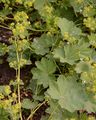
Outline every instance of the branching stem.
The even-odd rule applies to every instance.
[[[37,105],[39,106],[35,107],[37,108],[33,110],[27,119],[28,120],[30,120],[36,112],[42,105],[46,103],[46,101],[43,102]]]

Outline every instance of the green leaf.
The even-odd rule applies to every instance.
[[[91,45],[96,46],[96,34],[92,34],[88,36],[89,42]]]
[[[63,109],[58,104],[57,102],[52,101],[48,103],[51,105],[50,106],[46,111],[48,113],[53,116],[51,116],[51,119],[49,115],[50,120],[62,120],[63,119],[65,120],[64,118],[65,118],[64,112],[63,112]],[[54,113],[52,114],[52,113]],[[54,112],[53,112],[54,111]]]
[[[70,0],[70,3],[73,8],[76,14],[76,12],[82,12],[83,6],[84,5],[86,0],[82,1],[84,2],[79,3],[78,1],[74,0]]]
[[[40,55],[44,55],[49,52],[50,49],[48,48],[53,46],[51,45],[53,45],[55,41],[53,37],[43,34],[40,38],[35,38],[32,44],[32,48],[33,48],[35,53],[39,55],[40,53]]]
[[[26,109],[34,109],[36,107],[38,103],[36,102],[32,102],[29,98],[28,100],[27,98],[23,100],[22,103],[22,107]]]
[[[67,111],[64,109],[62,109],[56,100],[50,100],[49,102],[49,106],[51,106],[46,109],[46,113],[51,114],[49,116],[50,120],[67,120],[68,119],[69,120],[71,118],[77,117],[75,113],[71,113]],[[54,111],[54,112],[53,113],[53,111]]]
[[[44,9],[43,8],[47,3],[52,2],[56,2],[56,0],[46,0],[48,1],[44,0],[35,0],[34,4],[34,8],[38,10]]]
[[[90,83],[90,81],[92,85],[96,79],[96,68],[95,68],[91,69],[91,71],[85,72],[84,71],[81,75],[81,79],[87,83]]]
[[[78,48],[79,56],[82,60],[83,59],[87,57],[89,57],[90,58],[93,51],[91,51],[93,50],[89,48],[90,46],[90,44],[89,43],[84,41],[84,39],[80,39],[82,40],[79,40],[77,47]]]
[[[85,12],[83,9],[83,16],[86,17],[92,17],[96,15],[96,9],[92,8],[91,9],[89,5],[87,8],[89,7],[90,10],[88,11],[87,12],[85,7]]]
[[[9,119],[8,116],[9,118],[9,113],[5,110],[2,108],[0,108],[0,119],[3,120],[9,120]]]
[[[75,64],[76,61],[79,60],[79,52],[77,48],[77,46],[71,45],[67,45],[65,46],[60,48],[56,48],[53,52],[55,58],[59,58],[60,60],[60,62],[65,63],[65,62],[70,64],[71,65]],[[71,52],[70,53],[70,51],[71,51]]]
[[[35,9],[39,9],[38,10],[42,9],[45,3],[45,0],[40,0],[42,1],[39,0],[35,0],[34,5]]]
[[[66,9],[65,5],[66,6],[67,5],[63,4],[64,7],[58,6],[55,10],[55,14],[59,16],[59,17],[63,17],[69,20],[73,20],[74,18],[74,12],[72,8]]]
[[[69,45],[64,47],[65,53],[65,61],[70,64],[73,65],[78,59],[79,61],[79,56],[77,47],[72,45],[73,46]]]
[[[44,95],[39,95],[35,94],[34,96],[33,94],[33,99],[36,101],[43,101],[44,99]]]
[[[66,62],[64,61],[65,53],[64,48],[62,47],[58,48],[60,47],[56,48],[53,52],[53,54],[55,58],[59,58],[60,60],[60,62]]]
[[[41,61],[37,61],[36,64],[37,68],[34,68],[32,71],[33,75],[33,79],[37,79],[37,81],[38,79],[37,84],[43,84],[44,87],[48,87],[49,81],[52,80],[52,81],[55,80],[55,76],[53,75],[54,71],[55,73],[56,67],[55,63],[51,60],[44,58],[42,58]]]
[[[38,60],[36,63],[37,68],[43,72],[46,73],[51,74],[55,72],[56,68],[56,67],[55,63],[51,60],[45,59],[47,58],[42,58],[40,63]]]
[[[80,115],[80,119],[83,120],[87,120],[88,119],[88,115],[87,117],[86,113],[81,113]]]
[[[91,65],[89,63],[81,61],[82,62],[80,62],[77,64],[75,69],[77,73],[86,72],[90,72],[91,70]]]
[[[66,45],[63,47],[59,47],[55,49],[54,48],[53,54],[55,59],[56,58],[60,59],[61,64],[62,63],[66,63],[65,62],[71,65],[75,64],[77,61],[82,59],[83,60],[85,58],[91,58],[91,55],[93,51],[89,48],[89,43],[85,42],[82,40],[81,40],[77,43],[79,44],[69,45],[71,44]]]
[[[35,93],[37,86],[37,80],[35,80],[31,79],[30,82],[29,86],[27,88],[32,90],[33,93]]]
[[[9,96],[7,95],[11,94],[11,90],[9,86],[10,85],[1,85],[0,88],[0,93],[1,93],[5,96]]]
[[[83,89],[81,85],[81,84],[76,82],[76,77],[74,76],[70,76],[66,77],[62,75],[61,74],[57,80],[57,82],[50,81],[50,83],[48,91],[47,90],[48,94],[52,97],[51,98],[58,100],[58,102],[61,107],[62,108],[63,108],[71,112],[73,112],[77,110],[83,110],[81,109],[85,110],[90,111],[90,110],[91,109],[91,112],[94,111],[96,111],[96,106],[95,104],[93,108],[93,105],[91,105],[92,103],[90,102],[88,97],[86,93]],[[87,106],[86,108],[87,102],[89,102],[90,106],[92,108],[89,109]]]
[[[3,93],[4,95],[4,88],[5,86],[4,85],[0,85],[0,93]]]
[[[48,120],[49,116],[48,115],[44,116],[46,115],[42,115],[41,118],[41,120]]]
[[[59,18],[58,22],[58,26],[60,29],[63,37],[64,35],[64,33],[67,32],[71,35],[75,37],[81,34],[81,29],[75,26],[74,22],[72,21],[70,21],[65,18]]]
[[[92,1],[88,0],[80,1],[74,0],[70,0],[70,4],[73,8],[76,14],[76,12],[79,13],[77,12],[82,12],[82,11],[85,6],[89,6],[90,5],[94,6],[95,3],[94,0],[90,0]],[[88,10],[88,12],[89,12],[89,11]],[[94,12],[94,11],[93,10],[93,12]]]
[[[12,13],[12,10],[8,7],[3,7],[2,11],[1,9],[0,11],[0,15],[4,21],[4,16],[6,18],[7,15]],[[0,0],[0,2],[1,2],[1,1]]]

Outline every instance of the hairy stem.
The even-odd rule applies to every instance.
[[[46,101],[43,102],[39,104],[38,103],[38,107],[35,107],[37,108],[33,110],[27,119],[28,120],[32,119],[33,116],[36,112],[42,105],[46,103]]]
[[[16,50],[17,62],[17,85],[18,97],[18,102],[20,105],[20,119],[23,120],[22,117],[21,105],[20,94],[20,61],[18,47],[17,42],[15,40],[16,46]]]

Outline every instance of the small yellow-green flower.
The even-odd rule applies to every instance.
[[[85,6],[83,11],[83,15],[86,17],[88,17],[93,11],[94,13],[94,9],[92,5],[88,5],[90,6]]]
[[[3,108],[6,109],[10,106],[10,101],[8,100],[4,100],[2,103]]]
[[[26,32],[26,27],[21,23],[17,23],[15,28],[13,29],[12,29],[14,36],[20,36],[21,37],[23,38],[27,35],[25,34]],[[24,36],[24,35],[25,35],[25,36]],[[22,37],[22,36],[23,36],[23,37]]]
[[[16,30],[21,33],[24,32],[25,28],[26,27],[21,24],[19,22],[16,26]]]
[[[13,114],[15,114],[19,112],[20,108],[21,107],[19,103],[16,104],[12,106],[12,110]]]
[[[18,22],[22,22],[27,20],[28,19],[28,15],[23,11],[19,12],[17,12],[14,17],[14,19]]]
[[[18,98],[17,97],[16,93],[12,93],[12,98],[14,99]]]
[[[22,58],[21,60],[20,58],[20,65],[21,67],[27,63],[27,60]]]
[[[6,85],[4,89],[5,94],[8,95],[11,93],[11,90],[9,85]]]
[[[51,14],[53,10],[53,8],[47,5],[44,7],[44,10],[49,14]]]
[[[69,38],[69,33],[68,32],[64,32],[64,39],[68,40]]]
[[[24,5],[26,7],[32,7],[35,0],[25,0]]]
[[[0,99],[3,99],[4,97],[4,96],[1,92],[0,94]]]
[[[10,67],[17,69],[17,61],[13,60],[15,61],[13,61],[9,63]]]
[[[91,30],[94,31],[96,28],[96,20],[92,17],[87,17],[89,18],[85,18],[83,22],[85,23],[83,24]]]
[[[27,48],[28,48],[29,44],[27,40],[25,39],[21,40],[19,40],[17,44],[18,44],[18,51],[21,51]]]
[[[15,0],[16,3],[22,4],[23,3],[22,0]]]

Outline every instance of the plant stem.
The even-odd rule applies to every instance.
[[[46,101],[45,101],[40,104],[38,104],[38,106],[35,110],[34,108],[34,112],[33,110],[27,119],[28,120],[30,120],[30,117],[31,119],[36,112],[42,105],[46,103]]]
[[[21,106],[20,93],[20,60],[19,55],[18,46],[15,40],[16,45],[16,49],[17,61],[17,85],[18,83],[17,87],[18,91],[17,89],[18,93],[18,102],[20,105],[20,119],[22,120],[22,115]]]
[[[0,26],[1,28],[5,28],[6,29],[11,30],[11,29],[5,26],[1,25]]]
[[[29,30],[39,32],[45,32],[46,31],[47,33],[48,30],[41,29],[29,28]]]

